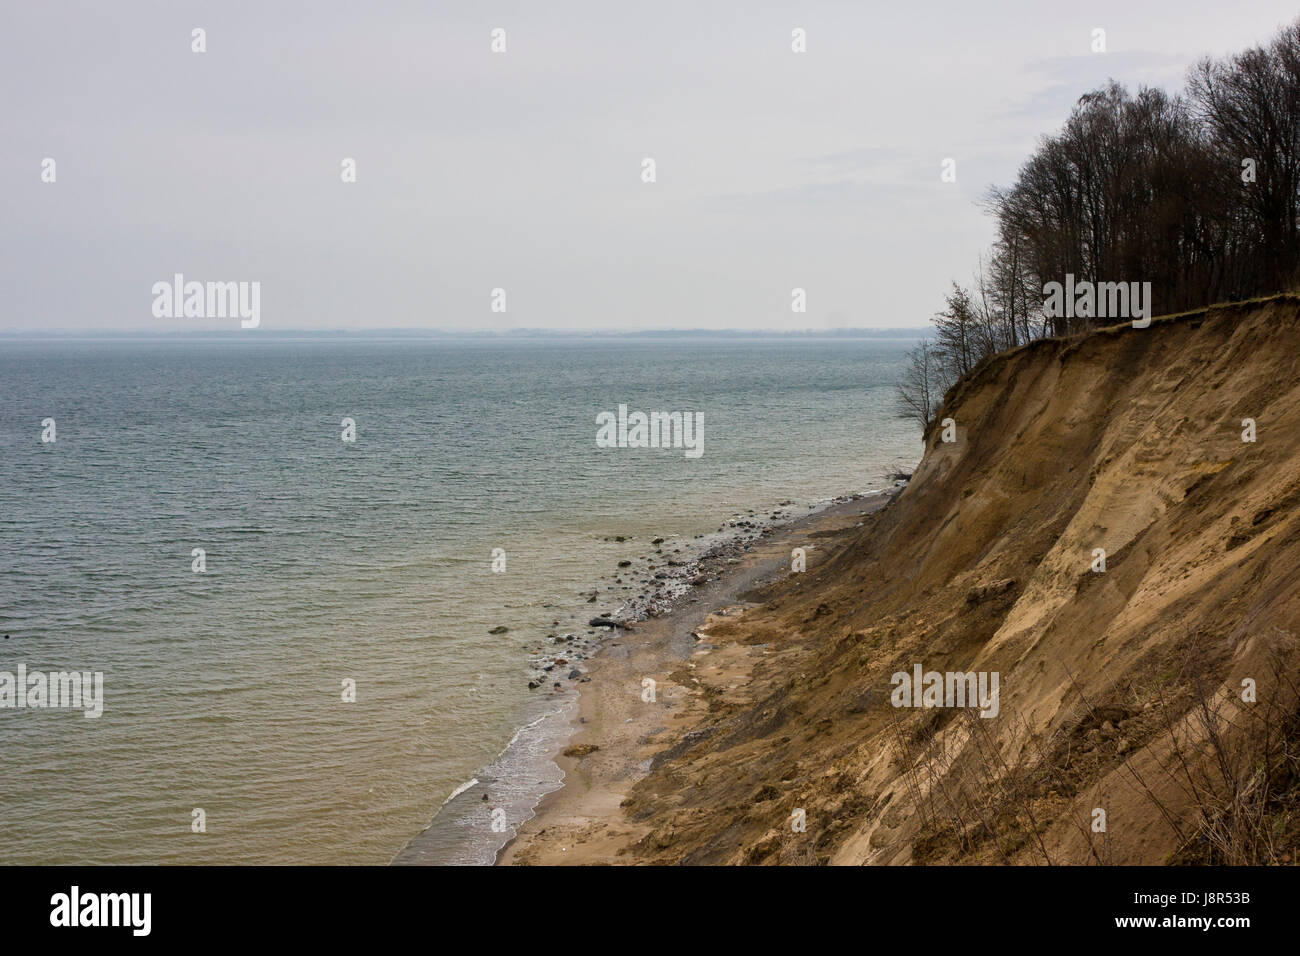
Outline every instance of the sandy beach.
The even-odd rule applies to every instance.
[[[893,491],[840,499],[806,517],[771,528],[771,533],[752,541],[752,549],[728,560],[716,577],[688,592],[672,611],[619,630],[590,662],[590,681],[581,686],[578,713],[567,749],[555,759],[565,774],[563,787],[545,796],[536,811],[498,855],[497,865],[595,864],[625,862],[626,848],[648,836],[651,827],[634,821],[624,805],[631,787],[646,776],[659,754],[671,751],[706,719],[716,698],[750,701],[762,685],[755,672],[776,657],[798,652],[798,648],[777,649],[767,644],[711,639],[709,629],[715,621],[762,602],[764,590],[791,577],[792,550],[803,547],[809,571],[836,554],[852,534],[893,498]]]

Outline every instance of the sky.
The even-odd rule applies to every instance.
[[[258,330],[431,328],[476,331],[534,328],[577,330],[919,328],[929,323],[952,279],[967,281],[994,234],[981,202],[991,185],[1009,185],[1039,138],[1059,128],[1078,96],[1110,79],[1178,90],[1192,62],[1264,42],[1298,10],[1275,0],[1113,2],[770,2],[763,0],[484,2],[68,2],[6,3],[0,14],[0,332]],[[154,284],[187,281],[259,283],[259,326],[245,329],[231,317],[156,315]],[[956,182],[940,179],[945,159],[955,160]],[[804,289],[806,312],[792,310],[794,289]],[[1105,52],[1092,52],[1095,29],[1105,30]],[[805,31],[806,52],[793,51],[795,29]],[[205,52],[193,52],[195,28],[204,30]],[[504,31],[504,52],[492,51],[494,29]],[[355,182],[343,181],[347,159],[355,160]],[[644,160],[654,160],[654,182],[645,182]]]

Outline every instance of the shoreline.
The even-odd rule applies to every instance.
[[[619,810],[628,790],[649,772],[656,755],[674,746],[709,713],[699,708],[699,683],[688,676],[700,660],[718,650],[702,632],[713,615],[762,603],[758,591],[789,577],[792,548],[805,547],[810,570],[838,551],[866,517],[884,508],[900,490],[897,485],[880,491],[841,496],[808,513],[780,524],[751,525],[755,535],[703,554],[691,564],[694,585],[668,599],[653,615],[611,632],[590,655],[563,746],[551,758],[562,773],[560,785],[542,796],[531,813],[497,852],[494,865],[535,865],[614,862],[612,857],[639,837],[635,827]],[[745,654],[719,653],[715,659],[742,681],[766,645],[752,645]],[[641,699],[653,692],[654,704]]]

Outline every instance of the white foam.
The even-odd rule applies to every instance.
[[[458,787],[444,800],[442,805],[445,805],[475,785],[480,781],[475,777]]]

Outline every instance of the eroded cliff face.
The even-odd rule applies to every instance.
[[[833,556],[761,596],[762,605],[711,619],[707,640],[722,652],[732,644],[767,646],[742,686],[710,679],[706,660],[672,675],[708,709],[702,724],[658,758],[622,808],[640,836],[619,854],[628,862],[881,864],[963,862],[1067,863],[1268,862],[1295,852],[1300,529],[1300,299],[1281,297],[1155,321],[1147,330],[1121,326],[1071,341],[1049,340],[1000,356],[952,389],[939,416],[955,422],[956,442],[932,429],[923,460],[906,491]],[[959,707],[895,707],[892,674],[923,672],[998,674],[997,716]],[[806,831],[791,825],[803,809]]]

